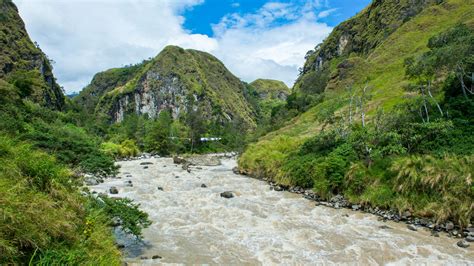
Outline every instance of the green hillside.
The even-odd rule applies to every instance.
[[[89,86],[85,88],[77,98],[77,102],[90,110],[94,104],[96,112],[110,115],[113,121],[121,121],[128,114],[145,114],[154,119],[161,110],[172,109],[174,119],[185,115],[188,108],[200,109],[203,119],[209,119],[221,123],[228,123],[234,120],[241,120],[249,128],[256,128],[255,111],[246,99],[246,87],[240,80],[230,73],[220,61],[210,54],[194,50],[187,50],[174,46],[168,46],[155,58],[135,66],[105,71],[96,75]]]
[[[389,1],[375,1],[358,15],[336,27],[332,34],[309,55],[301,75],[295,84],[291,98],[306,111],[290,121],[282,128],[263,137],[256,143],[250,145],[238,161],[242,172],[259,177],[269,177],[282,184],[312,187],[324,196],[329,197],[335,193],[343,193],[353,201],[396,208],[417,210],[419,214],[435,215],[444,219],[450,216],[465,223],[472,215],[472,195],[463,201],[464,211],[458,210],[444,216],[432,210],[439,208],[439,195],[408,196],[396,190],[391,175],[387,170],[401,156],[433,154],[438,151],[387,153],[379,156],[392,158],[388,161],[379,160],[380,166],[372,167],[373,162],[359,164],[363,156],[347,146],[348,151],[337,143],[361,140],[367,135],[356,136],[361,126],[361,114],[363,109],[365,123],[377,129],[381,120],[387,123],[392,119],[405,119],[421,120],[418,114],[414,114],[408,110],[427,98],[420,96],[414,88],[421,79],[410,78],[406,73],[405,61],[409,58],[422,59],[437,53],[428,47],[429,42],[434,42],[432,38],[442,35],[449,36],[449,31],[461,23],[472,32],[474,8],[473,1],[448,0],[438,4],[427,1],[414,1],[421,4],[412,6],[408,0],[399,5]],[[449,98],[443,97],[456,82],[452,74],[440,65],[440,69],[430,76],[434,98],[430,99],[433,121],[436,114],[435,102],[444,102],[446,108],[451,107]],[[368,189],[362,189],[356,193],[345,185],[358,167],[364,168],[365,173],[357,173],[368,178],[364,181]],[[453,157],[467,155],[472,159],[472,153],[462,147],[472,147],[472,139],[462,137],[466,141],[455,148],[455,144],[442,147],[440,153],[449,152]],[[462,112],[464,124],[471,125],[468,108]],[[353,155],[361,159],[346,159],[341,161],[334,157],[338,152],[344,154],[344,159]],[[393,138],[403,138],[414,137],[399,132]],[[385,176],[388,180],[369,179],[373,175]],[[458,132],[468,132],[471,128],[458,127]],[[470,183],[465,186],[467,195],[472,192]],[[472,167],[460,175],[472,175]],[[397,142],[406,150],[404,138]],[[318,152],[318,143],[327,147]],[[406,13],[409,6],[416,8],[411,12]],[[440,125],[431,124],[433,132]],[[388,117],[395,113],[399,114],[398,118]],[[420,123],[420,127],[429,127],[426,123]],[[332,150],[331,145],[335,145],[340,150]],[[384,141],[380,140],[374,141],[382,145]],[[467,74],[471,66],[467,62]],[[463,43],[469,46],[469,39]],[[309,97],[313,102],[305,102]],[[431,138],[443,138],[435,135]],[[424,113],[421,118],[426,121]],[[409,127],[403,123],[401,127]],[[362,128],[365,133],[367,126]],[[472,104],[472,100],[465,104]]]
[[[52,72],[52,67],[50,61],[37,45],[32,42],[29,37],[24,24],[18,13],[16,6],[9,0],[0,0],[0,43],[2,48],[0,50],[0,79],[16,85],[20,90],[21,98],[28,98],[50,108],[61,109],[65,106],[65,99],[62,90],[56,82]]]
[[[249,84],[254,87],[259,95],[261,99],[286,100],[286,97],[290,94],[290,90],[286,85],[284,82],[276,80],[264,79],[258,79],[254,81]]]

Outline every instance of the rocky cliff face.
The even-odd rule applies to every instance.
[[[65,102],[65,98],[61,88],[56,82],[52,72],[52,67],[47,57],[36,44],[31,41],[16,7],[11,0],[0,0],[0,79],[3,79],[10,83],[15,84],[19,89],[23,89],[22,96],[54,109],[63,109]],[[17,80],[28,81],[28,89],[26,84],[18,84]]]
[[[194,50],[187,50],[174,46],[167,46],[158,56],[151,60],[135,66],[125,68],[108,70],[95,76],[91,84],[83,90],[76,100],[91,110],[94,105],[95,112],[107,114],[113,122],[120,122],[129,114],[147,115],[151,118],[157,117],[162,110],[171,110],[172,114],[175,119],[182,117],[191,109],[200,112],[204,119],[223,124],[235,121],[243,122],[248,128],[256,127],[255,116],[255,111],[246,99],[246,86],[225,67],[218,59],[207,53]]]

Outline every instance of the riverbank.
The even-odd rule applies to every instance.
[[[428,231],[420,230],[416,232],[409,230],[405,225],[391,221],[382,222],[375,216],[344,208],[338,210],[315,204],[294,193],[275,191],[267,182],[234,174],[231,170],[237,166],[234,158],[221,158],[221,164],[212,166],[190,165],[188,170],[174,163],[172,158],[149,158],[117,162],[122,166],[117,178],[104,179],[104,183],[89,187],[92,191],[109,194],[113,197],[128,197],[141,204],[141,209],[149,213],[153,224],[144,231],[144,244],[137,244],[132,241],[121,243],[126,261],[131,264],[180,263],[243,264],[291,264],[338,263],[382,264],[393,263],[445,263],[468,264],[474,260],[472,246],[466,249],[458,248],[453,240],[441,234],[439,238],[432,237]],[[221,198],[221,192],[232,192],[233,198]],[[110,188],[115,186],[117,194],[110,194]]]

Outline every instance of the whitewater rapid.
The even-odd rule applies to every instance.
[[[456,240],[443,235],[437,239],[424,230],[411,231],[402,223],[378,221],[375,216],[345,209],[335,209],[319,206],[297,194],[273,191],[266,182],[235,174],[231,170],[237,165],[233,158],[222,159],[222,164],[218,166],[193,166],[190,173],[173,163],[172,158],[151,158],[131,161],[120,161],[120,179],[106,179],[104,183],[91,187],[93,191],[107,193],[113,185],[120,191],[113,197],[128,197],[141,204],[140,208],[148,213],[153,224],[143,232],[144,244],[126,241],[124,251],[125,260],[130,265],[171,263],[188,264],[263,265],[273,264],[310,265],[319,264],[345,264],[374,265],[381,264],[474,265],[474,250],[472,246],[466,249],[456,247]],[[219,195],[225,191],[234,191],[235,197],[227,200]],[[127,186],[126,181],[132,181],[133,187]],[[143,162],[151,163],[146,170]],[[159,255],[161,259],[150,259],[155,255]]]

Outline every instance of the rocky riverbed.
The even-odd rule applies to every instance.
[[[360,206],[345,206],[343,198],[337,198],[327,203],[318,201],[310,192],[294,188],[292,193],[276,185],[237,174],[231,170],[237,165],[235,159],[222,156],[217,159],[195,159],[189,164],[175,164],[172,158],[146,158],[117,162],[121,165],[120,174],[115,178],[105,179],[103,183],[93,183],[90,190],[100,193],[106,193],[113,197],[128,197],[141,204],[141,208],[149,214],[153,224],[144,231],[144,242],[140,243],[126,237],[117,229],[119,245],[123,247],[125,261],[131,265],[171,263],[200,264],[303,264],[328,263],[391,264],[474,264],[474,246],[463,248],[457,246],[458,239],[443,233],[433,238],[431,230],[425,229],[413,219],[413,229],[402,223],[391,221],[396,214],[374,210],[375,215],[359,212]],[[405,217],[408,222],[413,218]]]

